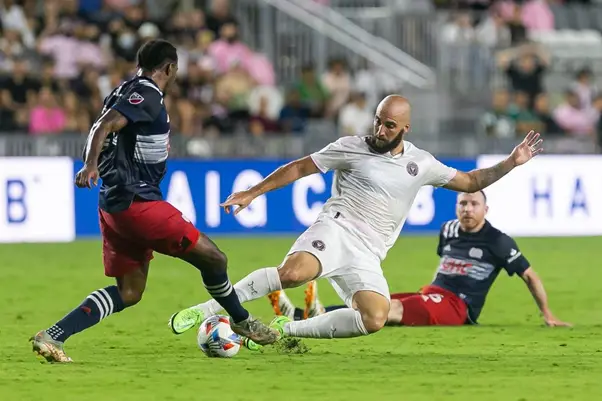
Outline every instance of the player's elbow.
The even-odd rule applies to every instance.
[[[362,314],[362,320],[365,328],[369,335],[370,334],[375,333],[381,330],[385,325],[387,321],[388,315],[387,311],[378,309],[367,312],[369,313]]]

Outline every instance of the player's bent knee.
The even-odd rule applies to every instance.
[[[299,252],[289,256],[278,270],[281,283],[283,288],[293,288],[304,284],[316,278],[320,272],[320,263],[313,255],[303,252]]]
[[[140,302],[143,296],[143,290],[128,288],[120,289],[120,295],[124,304],[124,305],[131,306],[135,305]]]
[[[362,320],[364,324],[365,329],[369,334],[377,332],[382,329],[385,325],[387,321],[387,312],[380,310],[374,310],[376,311],[371,311],[367,313],[362,313]]]

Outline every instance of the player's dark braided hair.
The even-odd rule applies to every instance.
[[[166,40],[156,39],[158,40],[151,40],[139,48],[137,55],[137,59],[138,67],[148,71],[153,71],[162,67],[167,63],[176,63],[178,59],[176,47]]]

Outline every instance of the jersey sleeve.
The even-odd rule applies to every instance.
[[[161,94],[154,88],[141,85],[137,85],[131,92],[120,97],[112,107],[121,114],[131,123],[152,122],[157,118],[163,106],[163,99]]]
[[[515,274],[522,275],[530,266],[530,264],[526,258],[522,253],[513,239],[503,233],[498,240],[497,247],[497,255],[501,260],[504,268],[510,277]]]
[[[449,223],[450,222],[445,222],[447,223],[442,224],[441,228],[440,228],[438,240],[437,251],[437,255],[441,257],[442,255],[442,251],[444,244],[444,239],[443,232],[445,225]]]
[[[319,151],[311,154],[310,156],[318,169],[323,173],[332,170],[339,170],[348,168],[350,164],[348,151],[353,149],[352,141],[358,138],[352,137],[343,137],[334,142],[331,143]]]
[[[447,184],[455,177],[457,170],[444,164],[431,155],[431,162],[425,178],[425,185],[430,185],[435,187],[439,187],[443,186]]]

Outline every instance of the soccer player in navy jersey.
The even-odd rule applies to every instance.
[[[416,292],[391,294],[391,304],[387,321],[387,325],[398,326],[460,325],[476,323],[480,315],[488,293],[499,274],[504,269],[509,276],[517,275],[522,278],[533,297],[543,317],[545,324],[549,326],[570,326],[570,324],[562,321],[555,317],[548,304],[548,298],[541,280],[513,239],[490,224],[485,217],[488,209],[485,192],[480,191],[475,193],[460,193],[457,198],[456,209],[457,219],[444,223],[441,228],[437,250],[440,261],[433,282]],[[268,295],[276,315],[285,315],[292,319],[306,319],[344,306],[323,307],[317,296],[317,285],[314,281],[309,283],[306,290],[305,309],[296,308],[282,290]]]
[[[199,232],[191,222],[184,217],[180,211],[164,200],[159,185],[165,173],[169,149],[170,121],[164,102],[164,91],[176,78],[178,57],[176,49],[169,41],[153,40],[142,46],[137,55],[138,75],[118,86],[105,100],[103,109],[90,131],[84,151],[84,167],[76,174],[75,183],[79,188],[88,188],[102,180],[99,199],[99,217],[103,243],[103,258],[105,275],[116,279],[116,284],[94,291],[76,308],[49,328],[38,332],[31,340],[35,351],[51,362],[70,362],[71,358],[64,353],[63,344],[70,336],[93,326],[110,315],[136,304],[141,300],[146,284],[149,266],[154,251],[182,259],[200,270],[205,287],[214,299],[230,314],[232,328],[235,332],[260,344],[270,344],[278,339],[278,333],[252,317],[241,305],[227,275],[227,258],[208,237]]]

